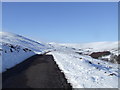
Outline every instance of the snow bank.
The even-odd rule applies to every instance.
[[[82,56],[73,52],[71,52],[73,53],[69,52],[65,53],[67,52],[57,51],[58,50],[54,51],[48,54],[52,54],[53,55],[55,60],[59,67],[64,73],[69,83],[70,82],[72,84],[73,88],[118,88],[118,77],[119,77],[118,73],[118,69],[117,64],[113,64],[103,61],[96,59],[92,59],[91,57],[87,56]]]

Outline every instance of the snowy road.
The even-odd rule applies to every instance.
[[[16,66],[10,69],[3,73],[3,88],[71,88],[71,85],[69,84],[65,78],[64,74],[62,73],[61,72],[54,60],[52,55],[36,55],[28,59]]]

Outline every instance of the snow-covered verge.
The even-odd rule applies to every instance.
[[[22,36],[6,32],[0,32],[0,36],[3,36],[1,37],[0,38],[0,72],[3,72],[12,67],[13,67],[23,61],[32,56],[36,54],[42,54],[46,52],[51,49],[49,46],[49,45],[42,43],[26,38]]]
[[[119,73],[118,73],[120,70],[117,63],[113,63],[105,61],[106,60],[94,59],[89,55],[95,52],[101,52],[108,51],[111,53],[110,55],[106,56],[103,57],[106,58],[110,58],[111,56],[111,54],[117,55],[118,55],[118,46],[117,42],[111,42],[113,43],[105,42],[99,42],[101,43],[96,42],[98,43],[84,44],[66,44],[52,43],[48,43],[55,48],[54,49],[54,50],[47,54],[51,54],[53,55],[55,60],[59,67],[65,75],[69,83],[70,82],[72,84],[73,88],[118,88],[118,80],[120,77]]]
[[[118,78],[120,78],[120,76],[118,74],[118,65],[96,59],[94,59],[89,56],[84,55],[80,55],[76,53],[72,52],[60,51],[56,50],[51,52],[48,54],[52,54],[53,55],[55,60],[59,67],[64,73],[69,83],[70,82],[72,84],[73,88],[118,88]]]

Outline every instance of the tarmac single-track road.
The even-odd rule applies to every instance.
[[[63,88],[70,89],[72,88],[70,84],[71,83],[68,83],[66,78],[65,77],[64,73],[62,73],[60,69],[59,70],[58,66],[54,60],[53,56],[51,55],[37,55],[33,56],[29,58],[21,63],[10,69],[9,69],[5,72],[3,72],[2,77],[2,85],[3,89],[6,88]]]

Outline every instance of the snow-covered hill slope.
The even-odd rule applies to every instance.
[[[1,69],[0,72],[3,72],[12,67],[16,65],[17,64],[18,64],[31,56],[35,55],[36,53],[40,53],[38,54],[46,52],[49,48],[50,49],[49,45],[37,42],[33,40],[31,40],[22,36],[10,33],[4,32],[0,32],[0,36],[3,36],[0,39],[0,66],[3,68],[0,68]]]
[[[102,61],[102,59],[113,62],[117,62],[115,60],[113,61],[113,58],[117,58],[118,56],[119,54],[120,56],[120,48],[119,50],[120,47],[118,47],[118,42],[95,42],[91,43],[87,43],[75,44],[66,44],[52,43],[48,43],[56,49],[62,51],[74,52],[85,55],[91,55],[93,53],[100,53],[98,52],[102,53],[106,51],[110,52],[111,53],[105,56],[99,57],[99,59],[100,57]]]
[[[93,48],[95,50],[108,50],[116,48],[115,49],[118,47],[118,42],[94,42],[90,43],[86,43],[74,44],[60,44],[63,45],[76,48],[80,48],[84,49],[89,48]]]
[[[106,62],[106,61],[98,59],[95,59],[89,56],[89,54],[93,52],[104,51],[108,50],[112,53],[117,54],[118,52],[117,45],[118,47],[117,42],[110,43],[104,42],[103,43],[99,43],[83,44],[67,44],[49,43],[49,44],[54,47],[54,51],[48,53],[53,55],[55,60],[59,67],[64,73],[69,83],[70,82],[72,84],[73,88],[118,88],[118,78],[120,78],[120,76],[118,72],[120,71],[120,68],[119,68],[117,63]],[[82,52],[82,54],[81,54],[77,52]]]
[[[0,38],[0,42],[9,43],[14,45],[18,45],[24,47],[24,48],[28,48],[32,50],[37,53],[38,51],[38,53],[41,52],[45,52],[43,51],[50,48],[49,45],[46,44],[42,42],[43,43],[36,41],[32,40],[22,36],[11,33],[5,32],[0,32],[0,36],[2,36],[2,38]]]
[[[18,45],[14,45],[7,43],[2,43],[1,47],[2,45],[2,48],[0,48],[0,60],[1,64],[0,62],[2,68],[0,68],[1,69],[0,72],[3,72],[12,67],[18,64],[31,56],[35,55],[35,53],[31,50],[27,48],[24,48]]]
[[[90,53],[94,52],[103,51],[107,51],[107,50],[112,52],[113,53],[118,55],[118,48],[120,48],[120,46],[118,46],[118,42],[94,42],[90,43],[87,43],[73,44],[68,43],[64,44],[50,43],[52,45],[56,47],[61,47],[59,46],[71,48],[79,51],[83,51],[85,54],[86,51]]]
[[[2,32],[0,35],[2,35],[2,37],[0,39],[0,60],[2,68],[1,72],[4,71],[5,71],[10,68],[21,62],[27,58],[37,53],[42,53],[46,52],[50,50],[51,52],[47,53],[53,55],[55,60],[59,67],[64,73],[69,83],[70,82],[72,84],[73,88],[118,88],[118,80],[120,77],[119,73],[118,73],[120,70],[117,63],[106,62],[106,61],[98,59],[95,59],[89,56],[91,53],[95,52],[110,51],[112,54],[109,55],[115,54],[113,55],[118,55],[118,43],[116,42],[99,42],[95,43],[79,44],[66,44],[52,43],[44,44],[46,43],[37,42],[33,40],[29,39],[19,35],[8,33]],[[106,57],[110,58],[107,56],[106,56]]]

